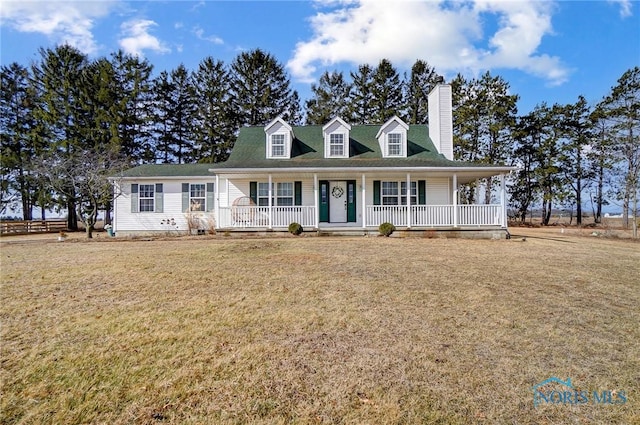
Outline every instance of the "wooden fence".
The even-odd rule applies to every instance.
[[[0,222],[0,235],[14,235],[34,233],[47,233],[58,232],[67,230],[67,222],[66,218],[61,220],[44,220],[22,221],[4,221]]]

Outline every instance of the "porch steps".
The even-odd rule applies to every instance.
[[[330,236],[377,236],[379,231],[367,230],[360,228],[341,228],[339,229],[319,229],[315,230],[317,237]]]

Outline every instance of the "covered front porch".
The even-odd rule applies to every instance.
[[[299,223],[306,229],[339,228],[376,228],[384,222],[393,223],[396,227],[411,228],[438,228],[479,227],[485,226],[496,227],[506,227],[503,205],[498,204],[482,205],[457,205],[394,205],[390,206],[372,205],[367,205],[362,223],[329,223],[321,222],[315,206],[290,206],[286,207],[278,206],[248,206],[222,207],[218,209],[216,222],[219,229],[285,229],[293,222]]]
[[[263,230],[286,231],[290,223],[299,223],[306,231],[317,231],[335,229],[375,231],[383,223],[388,222],[400,229],[412,230],[431,229],[507,229],[505,173],[498,174],[499,187],[491,204],[459,204],[459,185],[483,177],[479,172],[439,170],[428,173],[359,174],[355,175],[343,169],[339,172],[302,174],[266,173],[260,176],[248,175],[216,176],[216,205],[214,209],[216,228],[220,230]],[[249,205],[235,202],[241,198],[251,201]],[[496,175],[495,170],[485,170],[485,176]]]

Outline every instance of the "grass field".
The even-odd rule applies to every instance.
[[[19,242],[8,237],[1,240],[1,424],[319,424],[510,423],[527,424],[640,423],[640,244],[630,241],[515,229],[528,237],[497,241],[402,238],[295,238],[241,239],[200,237],[147,241],[54,241],[55,236]],[[533,404],[533,386],[549,377],[570,378],[576,391],[625,393],[626,404]]]

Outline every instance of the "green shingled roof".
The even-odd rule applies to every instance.
[[[127,170],[122,173],[120,177],[185,177],[210,176],[213,174],[209,171],[215,164],[202,164],[147,164],[138,166]]]
[[[322,125],[293,127],[294,138],[292,146],[291,159],[266,159],[266,136],[263,127],[242,127],[229,159],[225,163],[207,164],[146,164],[125,171],[121,176],[126,178],[145,177],[183,177],[212,176],[210,169],[222,171],[232,169],[256,169],[345,167],[343,168],[366,167],[485,167],[489,164],[474,164],[466,162],[448,160],[438,152],[428,134],[428,127],[424,125],[411,125],[408,131],[408,154],[406,158],[383,158],[376,135],[381,125],[353,125],[350,132],[350,158],[324,158],[324,143]]]
[[[353,125],[350,134],[350,155],[349,159],[337,158],[324,158],[324,143],[322,125],[293,127],[294,139],[292,146],[291,159],[266,159],[266,137],[263,127],[246,127],[242,128],[230,157],[225,163],[215,164],[214,169],[245,168],[281,168],[362,167],[390,167],[423,166],[437,167],[458,166],[467,166],[471,164],[448,160],[442,155],[438,153],[428,134],[428,127],[424,125],[411,125],[408,132],[408,154],[406,158],[383,158],[376,135],[380,129],[380,125]]]

